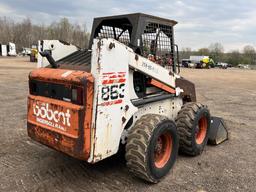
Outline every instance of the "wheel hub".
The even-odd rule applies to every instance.
[[[161,135],[160,135],[157,140],[154,151],[155,166],[158,168],[161,168],[165,166],[165,165],[168,161],[171,155],[172,149],[172,138],[170,134],[169,133],[165,133]]]
[[[207,131],[208,126],[207,123],[207,119],[204,115],[203,118],[202,116],[198,122],[198,125],[196,126],[195,133],[196,142],[198,145],[202,144],[205,139]]]

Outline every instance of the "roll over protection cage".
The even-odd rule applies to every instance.
[[[98,38],[113,38],[125,44],[134,50],[134,52],[147,58],[150,54],[154,57],[154,61],[159,64],[167,68],[171,68],[173,72],[177,73],[176,64],[177,59],[175,57],[176,53],[175,52],[174,35],[173,28],[177,23],[176,21],[158,17],[141,13],[135,13],[133,14],[121,15],[105,17],[101,17],[95,18],[93,23],[89,45],[89,50],[92,47],[93,39]]]

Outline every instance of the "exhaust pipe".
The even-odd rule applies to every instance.
[[[52,56],[50,51],[48,50],[46,50],[42,52],[39,52],[42,57],[46,57],[48,61],[52,67],[53,68],[58,68],[58,66]]]

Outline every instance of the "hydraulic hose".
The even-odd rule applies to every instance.
[[[52,67],[53,68],[58,68],[58,66],[52,56],[49,50],[46,50],[42,52],[39,52],[42,57],[46,57],[46,58]]]

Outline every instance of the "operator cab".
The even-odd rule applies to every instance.
[[[170,20],[150,15],[139,13],[133,13],[135,14],[122,15],[107,17],[103,17],[95,18],[94,21],[89,45],[92,47],[93,39],[98,38],[113,38],[128,46],[134,50],[134,52],[164,67],[169,69],[173,72],[177,72],[175,63],[175,48],[173,34],[173,26],[177,24],[177,22],[173,20]]]
[[[169,70],[171,74],[176,73],[180,70],[176,68],[176,63],[178,59],[178,55],[175,51],[175,47],[173,35],[173,28],[177,23],[176,21],[162,18],[150,15],[139,13],[135,13],[133,14],[104,17],[95,18],[93,24],[89,46],[91,47],[93,43],[93,39],[98,38],[112,38],[124,44],[133,49],[135,53],[150,60],[155,63],[156,63]],[[154,94],[162,91],[158,89],[150,84],[151,78],[141,72],[135,71],[133,73],[133,78],[134,90],[138,98],[142,98],[148,96],[146,95]]]
[[[56,66],[61,69],[67,69],[85,71],[90,73],[92,68],[91,63],[92,52],[91,51],[94,39],[112,38],[124,44],[132,49],[135,53],[156,63],[169,70],[171,74],[179,72],[179,66],[176,64],[178,60],[178,50],[175,50],[176,45],[174,43],[174,32],[173,28],[177,23],[176,21],[139,13],[132,14],[122,15],[95,18],[93,23],[89,45],[89,49],[83,50],[79,50],[67,56],[56,62]],[[151,78],[144,74],[143,72],[133,71],[133,86],[137,97],[142,98],[148,96],[149,94],[153,94],[163,91],[158,89],[150,84]]]

